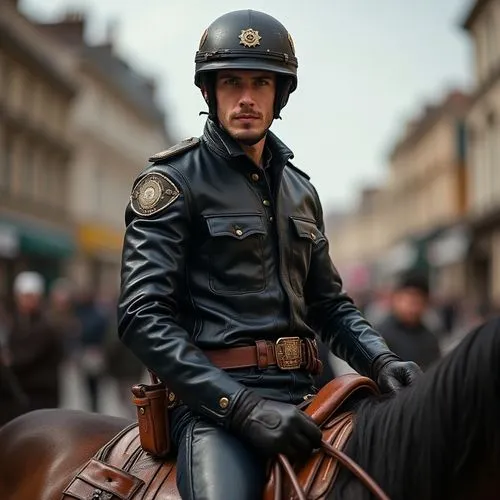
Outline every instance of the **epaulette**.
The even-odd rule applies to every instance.
[[[196,137],[190,137],[192,138],[185,139],[177,144],[176,144],[165,150],[155,154],[149,157],[149,162],[156,162],[165,160],[174,156],[178,155],[183,152],[198,146],[200,142],[200,138]]]
[[[291,168],[304,177],[308,180],[310,180],[310,176],[298,168],[289,161],[287,162],[287,166],[291,167]]]

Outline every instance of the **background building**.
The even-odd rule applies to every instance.
[[[171,145],[171,141],[166,132],[164,115],[155,102],[155,85],[154,81],[138,73],[116,54],[111,38],[101,45],[89,46],[85,40],[85,18],[77,13],[68,15],[59,22],[39,25],[39,30],[55,38],[72,53],[74,60],[74,70],[79,86],[79,91],[73,104],[69,129],[75,149],[70,166],[68,209],[76,225],[77,252],[71,266],[70,275],[76,284],[104,292],[115,293],[118,283],[124,228],[124,210],[128,200],[134,178],[147,163],[147,159],[150,155]]]
[[[439,295],[447,295],[458,289],[463,290],[465,286],[465,262],[468,243],[468,235],[463,223],[467,207],[467,186],[465,117],[470,101],[469,96],[460,91],[451,91],[441,102],[425,107],[420,115],[408,123],[404,132],[391,151],[387,189],[388,202],[392,209],[387,212],[387,224],[391,229],[391,246],[388,250],[384,267],[388,273],[393,274],[411,269],[417,269],[429,274],[435,293]]]
[[[455,290],[463,290],[466,282],[466,255],[469,243],[469,233],[464,221],[467,205],[467,188],[465,115],[469,105],[470,97],[459,91],[452,91],[438,104],[425,107],[420,115],[409,122],[391,150],[386,178],[379,187],[362,189],[359,204],[351,214],[347,215],[332,239],[332,256],[345,277],[346,286],[354,293],[390,284],[399,273],[413,269],[429,274],[436,294],[449,295]]]
[[[68,53],[50,38],[39,32],[33,24],[18,12],[15,1],[2,1],[0,5],[0,294],[9,293],[13,275],[24,269],[35,269],[43,273],[49,281],[64,273],[66,264],[73,255],[76,247],[75,226],[68,208],[70,201],[70,165],[73,160],[73,147],[68,126],[78,87],[70,71],[71,59]]]
[[[468,162],[470,185],[470,200],[468,216],[473,237],[473,243],[469,263],[470,286],[468,292],[471,297],[488,308],[498,308],[500,304],[500,0],[476,0],[472,5],[463,24],[470,35],[474,50],[474,87],[471,106],[467,119],[469,147]]]

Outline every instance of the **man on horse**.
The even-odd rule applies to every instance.
[[[227,13],[214,21],[202,35],[196,55],[195,82],[208,104],[208,116],[202,137],[187,140],[150,158],[151,163],[135,181],[126,214],[126,233],[123,252],[121,296],[119,306],[119,334],[123,342],[172,390],[171,433],[177,452],[177,482],[183,499],[260,499],[265,478],[265,458],[281,452],[291,458],[306,457],[321,441],[321,430],[296,406],[314,393],[313,376],[321,370],[314,333],[318,333],[332,351],[360,373],[374,379],[384,393],[410,385],[421,372],[415,363],[401,361],[360,313],[342,287],[341,279],[330,259],[320,200],[308,176],[291,163],[292,151],[269,130],[297,86],[297,60],[292,37],[281,23],[265,13],[246,10]]]

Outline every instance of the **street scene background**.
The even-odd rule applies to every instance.
[[[393,0],[372,5],[372,1],[319,2],[305,12],[299,2],[276,2],[268,9],[260,1],[251,6],[280,18],[293,34],[299,61],[299,88],[274,129],[296,153],[298,167],[310,174],[323,202],[331,256],[343,279],[345,289],[397,353],[427,368],[456,346],[471,327],[500,312],[500,0],[451,0],[419,2],[419,7]],[[194,56],[202,31],[218,14],[247,6],[236,2],[194,3],[145,1],[133,7],[112,1],[79,3],[62,0],[0,1],[0,360],[0,425],[23,411],[23,396],[27,396],[32,407],[62,407],[133,416],[129,386],[146,379],[143,365],[117,340],[115,315],[124,227],[124,212],[135,176],[145,167],[149,156],[201,131],[203,101],[193,84]],[[337,374],[351,369],[333,356],[330,360]]]

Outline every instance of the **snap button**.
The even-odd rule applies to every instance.
[[[251,176],[251,179],[256,182],[259,181],[260,178],[258,174],[257,173],[253,173]]]
[[[266,206],[270,206],[271,204],[272,203],[268,200],[263,200],[263,205]]]
[[[244,232],[240,229],[236,229],[235,234],[239,236],[241,236],[243,233]]]
[[[274,218],[275,217],[271,216],[269,218],[269,222],[273,222]]]
[[[316,239],[316,235],[313,233],[310,234],[310,235],[313,240],[315,240]]]
[[[219,400],[219,404],[220,408],[225,409],[229,406],[229,399],[226,397],[221,397]]]

